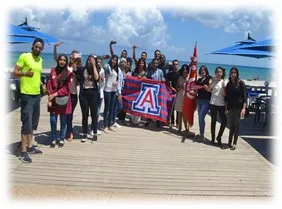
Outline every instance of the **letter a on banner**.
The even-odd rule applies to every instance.
[[[161,107],[158,104],[158,95],[160,86],[158,85],[150,84],[146,83],[142,83],[141,90],[139,95],[137,98],[137,100],[132,102],[132,111],[135,111],[140,112],[145,114],[149,114],[159,116],[160,114]]]

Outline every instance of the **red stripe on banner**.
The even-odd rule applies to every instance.
[[[158,117],[162,118],[166,118],[168,116],[168,112],[162,108],[160,112],[161,115]],[[123,103],[123,108],[125,109],[126,108],[130,110],[131,111],[132,111],[131,108],[131,103],[130,103],[126,101]],[[148,113],[144,113],[142,114],[146,114]]]

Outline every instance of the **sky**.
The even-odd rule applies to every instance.
[[[63,45],[57,50],[60,52],[69,53],[74,49],[78,50],[84,54],[89,54],[93,52],[97,54],[109,54],[109,42],[116,39],[117,43],[114,47],[114,51],[118,56],[124,48],[127,50],[130,57],[132,57],[132,47],[135,43],[140,47],[136,50],[138,58],[142,51],[146,51],[149,58],[153,58],[154,50],[159,48],[169,61],[175,59],[186,61],[192,55],[195,42],[197,41],[199,61],[206,63],[228,64],[267,67],[271,67],[272,59],[258,59],[234,56],[211,55],[210,52],[233,45],[238,41],[245,40],[249,32],[254,39],[259,41],[271,38],[275,38],[274,27],[274,18],[273,11],[259,7],[249,10],[247,6],[224,8],[216,8],[212,9],[204,8],[174,7],[170,7],[154,5],[150,7],[132,7],[118,6],[112,7],[108,6],[92,6],[82,8],[70,7],[63,7],[60,9],[56,9],[37,6],[16,7],[12,7],[8,10],[6,22],[17,25],[23,23],[26,16],[30,25],[40,28],[40,31],[53,36],[63,41]],[[19,44],[8,46],[8,50],[15,51],[23,51],[30,50],[30,44]],[[53,45],[45,47],[44,52],[53,52]]]

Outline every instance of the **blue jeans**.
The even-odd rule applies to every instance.
[[[40,114],[40,95],[31,95],[21,94],[21,119],[22,123],[21,134],[26,135],[32,134],[34,129],[35,130],[36,130],[38,126]]]
[[[52,141],[56,140],[58,139],[57,134],[57,122],[58,114],[51,114],[50,112],[50,117],[51,133],[51,137]],[[63,114],[61,115],[60,116],[60,134],[59,138],[60,140],[64,140],[65,138],[67,126],[67,114]]]
[[[120,112],[123,108],[123,104],[121,100],[121,103],[118,99],[118,97],[116,97],[114,105],[113,114],[111,120],[111,125],[113,125],[116,121],[116,117]]]
[[[198,112],[198,116],[199,120],[198,118],[199,123],[200,133],[201,136],[204,136],[205,130],[205,117],[207,114],[209,110],[209,100],[205,100],[199,99],[197,100]]]
[[[104,90],[104,105],[105,103],[103,118],[104,116],[104,127],[110,127],[111,125],[111,120],[113,116],[114,112],[114,107],[116,98],[116,92],[105,92]]]

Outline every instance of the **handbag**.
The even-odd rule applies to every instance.
[[[55,100],[56,106],[61,107],[65,107],[67,105],[68,99],[69,98],[66,94],[66,96],[59,96],[55,97]],[[58,81],[57,86],[57,92],[59,89],[60,83]]]
[[[61,107],[65,107],[67,104],[68,100],[68,96],[59,96],[61,97],[58,96],[56,97],[55,98],[55,102],[57,106]]]

